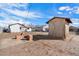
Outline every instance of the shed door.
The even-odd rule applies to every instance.
[[[64,23],[59,22],[55,22],[54,25],[54,37],[61,38],[63,38],[65,35],[65,27]]]

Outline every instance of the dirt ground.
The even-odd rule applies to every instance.
[[[16,42],[15,38],[14,40],[15,36],[16,35],[18,34],[16,33],[0,33],[0,56],[79,56],[79,35],[77,35],[74,33],[70,33],[71,38],[67,41],[62,40],[58,39],[51,39],[47,37],[48,33],[44,32],[31,32],[33,33],[29,33],[33,35],[33,39],[34,41],[33,42],[29,42],[24,40],[19,41],[21,42]]]

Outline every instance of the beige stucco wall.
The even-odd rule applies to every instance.
[[[67,24],[65,24],[65,38],[67,39],[69,36],[69,25]]]

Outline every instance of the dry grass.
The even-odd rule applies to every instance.
[[[34,35],[34,40],[36,40],[32,42],[22,41],[17,43],[15,39],[13,39],[17,33],[4,33],[0,34],[0,43],[1,41],[0,48],[0,55],[5,55],[14,56],[18,55],[16,56],[28,56],[28,55],[32,56],[36,55],[37,56],[46,56],[47,55],[52,56],[57,55],[55,56],[60,56],[67,55],[65,56],[69,55],[73,55],[78,56],[79,54],[79,39],[78,41],[79,37],[79,36],[73,33],[71,33],[71,37],[72,37],[70,41],[66,41],[62,40],[52,39],[48,38],[47,34],[49,33],[41,32],[34,32],[30,34]]]

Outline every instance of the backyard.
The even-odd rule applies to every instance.
[[[31,32],[30,34],[34,35],[33,36],[33,40],[35,41],[31,42],[24,40],[19,41],[21,42],[16,42],[15,37],[15,35],[19,34],[17,33],[0,33],[0,55],[2,56],[6,55],[7,56],[68,56],[73,55],[71,56],[75,55],[73,56],[79,56],[79,35],[75,34],[74,32],[72,33],[71,31],[70,36],[70,37],[67,41],[60,39],[52,39],[48,38],[48,33],[46,32]]]

